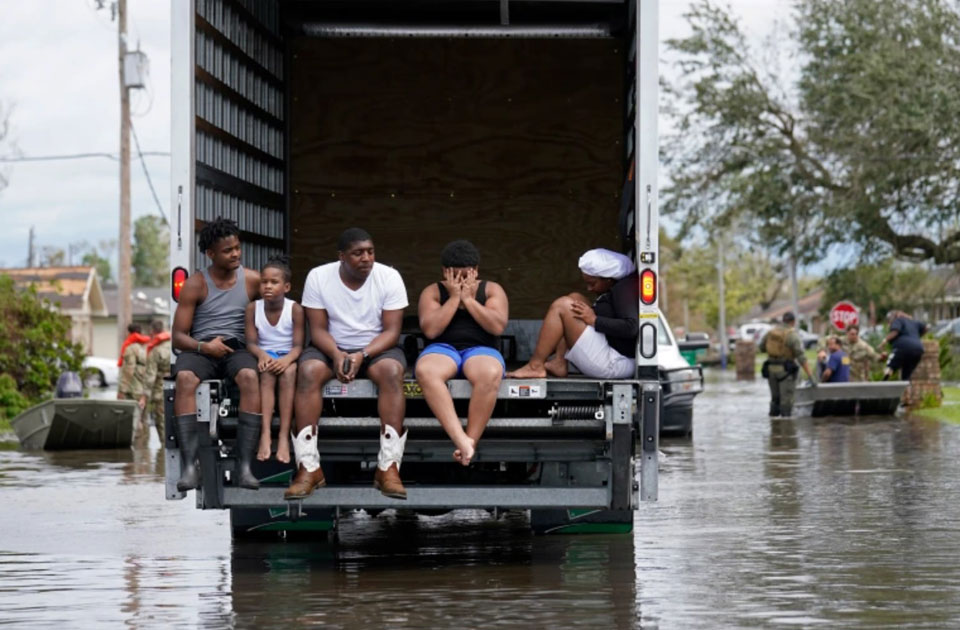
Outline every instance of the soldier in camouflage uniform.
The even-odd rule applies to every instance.
[[[120,368],[117,398],[139,401],[144,391],[144,382],[146,367],[146,345],[151,338],[141,334],[141,328],[139,324],[133,323],[128,326],[128,336],[121,349],[121,356],[118,362]],[[134,419],[135,427],[139,426],[140,418],[140,413],[134,413]],[[138,411],[142,412],[143,407],[141,403]]]
[[[875,351],[873,347],[864,340],[859,338],[859,329],[858,325],[851,325],[842,340],[842,347],[850,359],[850,382],[862,382],[869,381],[872,363],[883,361],[883,356]]]
[[[770,413],[771,417],[790,417],[792,410],[797,379],[797,363],[802,368],[813,385],[814,380],[807,363],[800,338],[794,329],[795,317],[791,311],[783,314],[783,325],[776,327],[765,334],[759,344],[760,351],[768,354],[768,358],[764,365],[762,373],[767,378],[771,393]]]
[[[156,320],[151,323],[152,338],[147,348],[146,370],[145,377],[145,388],[141,396],[141,407],[145,409],[146,427],[150,425],[149,419],[151,415],[153,422],[157,429],[162,446],[165,438],[163,394],[163,379],[169,375],[171,370],[171,340],[170,333],[164,330],[164,321]]]

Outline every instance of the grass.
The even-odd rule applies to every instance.
[[[0,416],[0,434],[7,432],[12,432],[12,427],[9,420],[7,418]]]
[[[960,424],[960,387],[942,387],[943,399],[941,407],[923,409],[914,411],[913,415],[921,416],[927,418],[934,419],[939,421]]]

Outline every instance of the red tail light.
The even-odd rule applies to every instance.
[[[172,272],[172,283],[171,292],[172,298],[175,302],[179,301],[181,291],[189,275],[186,269],[182,267],[175,267]]]
[[[646,269],[641,273],[640,282],[640,294],[641,302],[646,305],[652,305],[656,299],[656,275],[652,269]]]

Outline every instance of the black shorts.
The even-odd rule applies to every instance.
[[[256,358],[246,349],[239,349],[218,359],[192,351],[185,351],[180,353],[173,368],[173,377],[182,372],[193,372],[201,381],[228,377],[234,380],[237,373],[242,369],[249,368],[256,372],[258,365]]]
[[[357,378],[364,378],[369,367],[384,359],[393,359],[397,361],[406,369],[407,363],[405,355],[401,347],[395,346],[375,356],[371,357],[369,361],[364,362],[357,374]],[[318,360],[323,362],[329,368],[336,373],[333,367],[332,359],[313,345],[309,345],[301,354],[298,360],[299,365],[311,360]],[[348,349],[340,348],[342,351],[350,353],[360,352],[362,349]]]
[[[899,369],[901,374],[900,379],[908,382],[922,358],[923,353],[907,352],[894,348],[887,362],[887,366],[891,371],[895,372]]]

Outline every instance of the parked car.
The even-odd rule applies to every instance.
[[[935,338],[940,338],[949,334],[955,337],[960,337],[960,317],[952,320],[948,320],[947,322],[938,324],[933,327],[933,334]]]
[[[802,343],[804,349],[815,348],[819,342],[819,336],[813,333],[798,328],[797,331]]]
[[[773,328],[773,325],[765,322],[758,322],[754,321],[741,325],[738,331],[738,339],[747,340],[751,340],[758,343],[767,332]]]
[[[100,357],[88,356],[83,361],[82,366],[84,373],[86,383],[88,387],[107,387],[117,385],[119,377],[119,368],[115,359]]]
[[[657,353],[662,391],[660,415],[660,435],[670,435],[691,436],[693,428],[692,421],[694,398],[703,391],[703,380],[702,369],[700,365],[691,366],[682,355],[677,342],[662,314],[659,319],[658,348]]]

